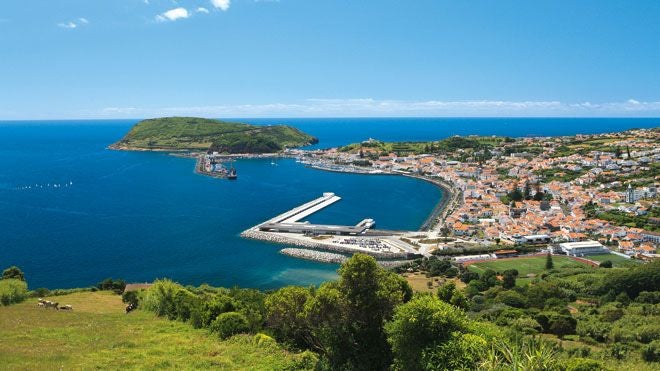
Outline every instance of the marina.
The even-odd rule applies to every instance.
[[[315,213],[341,200],[341,198],[332,192],[325,192],[322,196],[276,216],[243,232],[241,237],[301,247],[314,251],[350,254],[357,252],[367,253],[382,260],[404,260],[416,257],[428,255],[428,253],[407,242],[405,236],[416,232],[396,231],[381,231],[373,229],[376,223],[373,219],[365,218],[354,226],[327,224],[313,224],[303,220]],[[303,258],[327,262],[327,255],[320,253],[310,253],[306,252]],[[285,250],[281,251],[290,256],[298,256],[301,249]],[[291,251],[297,252],[292,255]]]

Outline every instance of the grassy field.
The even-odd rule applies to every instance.
[[[509,269],[518,269],[519,275],[516,284],[521,285],[529,283],[534,278],[527,278],[526,276],[531,274],[535,275],[539,275],[545,271],[546,256],[535,256],[533,257],[526,257],[479,262],[469,265],[468,269],[481,274],[487,269],[491,269],[497,272],[501,273]],[[553,256],[554,269],[578,267],[586,267],[587,265],[564,256]]]
[[[623,267],[633,265],[640,264],[640,262],[632,259],[627,259],[623,257],[613,254],[608,253],[604,254],[592,255],[585,257],[595,261],[602,262],[608,260],[612,262],[614,267]]]
[[[61,305],[68,304],[73,305],[74,311],[58,311],[36,307],[36,298],[20,304],[0,308],[0,369],[118,369],[122,368],[141,369],[168,368],[199,369],[213,368],[226,369],[255,369],[266,370],[299,368],[300,356],[286,351],[274,344],[256,345],[250,335],[240,335],[225,341],[220,341],[206,330],[194,329],[189,325],[156,317],[151,313],[138,310],[126,315],[120,297],[107,292],[86,292],[50,298]]]

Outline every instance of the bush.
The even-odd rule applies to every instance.
[[[655,340],[643,348],[641,353],[643,361],[650,362],[660,362],[660,340]]]
[[[30,292],[30,294],[31,297],[41,298],[52,295],[51,294],[51,291],[46,288],[39,288]]]
[[[157,316],[166,316],[172,320],[177,318],[176,295],[180,290],[185,290],[181,285],[177,284],[170,280],[166,279],[156,281],[149,289],[145,290],[142,302],[142,307],[147,310],[154,312]]]
[[[547,331],[556,335],[561,339],[566,335],[575,334],[577,322],[572,316],[568,315],[554,315],[549,318]],[[544,325],[541,323],[542,327]]]
[[[27,285],[24,281],[17,279],[2,279],[0,282],[0,304],[4,306],[21,302],[27,297]]]
[[[605,369],[602,363],[598,361],[592,359],[580,358],[574,358],[567,361],[566,366],[566,371],[599,371]]]
[[[636,298],[636,302],[650,304],[656,304],[660,303],[660,291],[642,291],[644,292],[640,292],[638,297]]]
[[[127,292],[122,293],[122,300],[124,303],[131,304],[136,307],[137,307],[139,299],[138,296],[138,292],[136,291],[131,291]]]
[[[410,302],[397,307],[392,321],[386,324],[387,338],[392,350],[397,367],[405,369],[422,369],[422,355],[426,352],[425,358],[429,357],[435,360],[442,359],[446,361],[452,354],[444,354],[445,351],[453,351],[463,343],[457,336],[468,331],[468,321],[463,312],[455,307],[431,295],[424,295],[413,298]],[[444,348],[446,344],[453,341],[457,342]]]
[[[249,331],[249,326],[247,318],[243,314],[236,312],[227,312],[219,315],[211,324],[211,331],[217,333],[221,339],[226,339],[236,334],[243,333]]]
[[[604,268],[612,268],[613,266],[613,265],[612,261],[608,260],[605,260],[599,264],[599,267]]]
[[[259,333],[253,336],[253,342],[257,345],[261,347],[269,346],[277,344],[277,342],[271,337],[267,335],[262,333]]]
[[[509,306],[517,308],[525,308],[527,305],[527,300],[524,296],[517,292],[512,290],[503,291],[498,294],[496,300]]]

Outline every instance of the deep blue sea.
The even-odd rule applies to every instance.
[[[289,284],[310,285],[334,278],[337,266],[294,259],[277,253],[282,246],[241,239],[239,233],[249,227],[331,190],[344,199],[313,216],[313,221],[353,224],[367,217],[374,218],[381,229],[415,229],[423,222],[441,196],[441,191],[430,183],[404,177],[339,174],[309,169],[291,160],[278,160],[274,166],[270,160],[245,160],[235,163],[240,178],[234,182],[193,174],[194,161],[158,153],[112,151],[105,148],[122,137],[137,120],[90,121],[42,121],[0,122],[0,269],[15,264],[25,271],[30,287],[63,288],[89,286],[107,277],[122,278],[131,282],[143,282],[166,276],[182,283],[251,287],[266,289]],[[660,119],[416,119],[398,118],[342,119],[237,119],[254,124],[287,123],[318,137],[320,149],[372,138],[384,140],[431,140],[459,134],[526,136],[606,132],[642,127],[659,127]]]

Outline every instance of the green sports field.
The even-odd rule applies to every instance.
[[[614,267],[623,267],[631,265],[635,265],[640,263],[639,261],[631,259],[627,259],[623,257],[613,254],[608,253],[604,254],[593,255],[587,256],[588,259],[596,261],[601,262],[608,260],[612,262]]]

